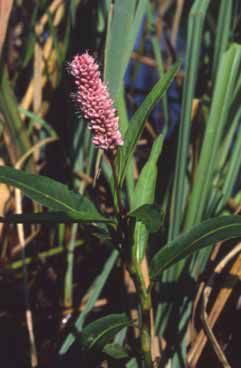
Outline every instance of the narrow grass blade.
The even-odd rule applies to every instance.
[[[46,251],[39,253],[38,252],[37,259],[35,254],[33,257],[29,257],[25,259],[26,266],[31,264],[35,265],[38,260],[41,262],[46,259],[53,257],[65,252],[65,247],[63,246],[56,246],[58,247],[54,247]],[[7,265],[6,269],[16,270],[21,269],[23,266],[23,262],[22,260],[18,260],[16,261],[11,263]],[[81,240],[77,240],[79,241],[76,241],[75,246],[77,248],[83,245],[85,241]]]
[[[29,25],[29,31],[26,39],[23,45],[22,53],[20,59],[20,64],[22,69],[24,69],[28,65],[32,58],[34,53],[34,46],[36,41],[35,26],[35,25],[37,21],[39,10],[39,3],[36,3],[36,4],[33,11]]]
[[[136,0],[117,0],[113,6],[112,12],[110,15],[111,17],[108,28],[106,45],[105,52],[105,62],[104,79],[108,84],[108,88],[113,100],[115,100],[117,96],[120,89],[125,70],[130,55],[126,56],[126,52],[129,46],[128,45],[130,41],[131,27],[132,27],[135,9]]]
[[[211,188],[212,182],[214,178],[215,161],[226,121],[229,112],[232,96],[232,92],[235,88],[239,74],[241,57],[241,46],[234,44],[223,54],[218,73],[209,117],[206,129],[199,162],[195,176],[194,184],[190,198],[185,225],[186,229],[190,228],[194,223],[198,223],[202,219],[204,210],[207,203],[207,196]]]
[[[235,116],[233,121],[229,118],[230,121],[232,121],[228,130],[224,132],[224,137],[223,144],[220,146],[218,155],[220,158],[218,165],[218,172],[221,173],[224,167],[228,160],[228,158],[230,154],[230,149],[232,146],[233,141],[235,140],[235,136],[237,132],[239,126],[240,120],[240,113],[241,109],[239,107],[239,111],[237,111],[236,116]]]
[[[155,26],[155,16],[154,16],[152,7],[151,3],[148,3],[147,10],[147,16],[149,29],[152,45],[153,51],[157,65],[157,69],[160,77],[164,74],[164,68],[160,47],[160,41],[154,32]],[[162,100],[162,104],[164,119],[164,127],[162,132],[164,135],[164,137],[168,130],[169,122],[168,105],[167,94],[164,94]]]
[[[237,177],[240,172],[241,162],[241,127],[239,127],[239,129],[233,149],[232,156],[231,156],[229,164],[228,169],[225,175],[225,181],[222,190],[222,197],[221,201],[220,201],[216,211],[218,213],[224,206],[225,205],[232,194],[232,191],[236,182]],[[238,115],[237,114],[237,118],[240,122],[241,114],[241,108]]]
[[[76,0],[70,0],[69,7],[69,15],[71,23],[71,26],[74,27],[75,25],[76,18],[77,8],[77,4]]]
[[[19,105],[18,110],[21,114],[23,114],[32,120],[32,122],[36,123],[36,122],[40,124],[43,128],[44,129],[47,131],[50,136],[54,136],[57,137],[57,134],[53,128],[42,118],[38,115],[31,111],[25,109],[20,106]],[[30,129],[31,127],[31,122],[30,124]]]
[[[190,132],[192,107],[192,103],[194,96],[200,59],[201,45],[203,34],[204,21],[210,0],[196,0],[192,6],[188,21],[188,28],[187,51],[186,59],[187,61],[182,103],[181,114],[181,118],[179,130],[177,154],[172,195],[171,203],[170,222],[168,239],[171,240],[179,233],[180,226],[183,218],[183,214],[185,198],[184,193],[185,182]]]
[[[67,254],[66,259],[67,261],[66,270],[64,282],[64,305],[65,311],[67,311],[73,307],[73,296],[74,282],[73,278],[74,264],[74,250],[76,245],[76,241],[78,226],[79,225],[75,223],[72,227],[71,232],[71,237],[69,243],[67,247]]]
[[[84,309],[77,319],[75,323],[73,328],[73,332],[70,332],[65,339],[61,347],[59,354],[62,355],[66,353],[69,349],[76,339],[76,331],[81,333],[85,320],[87,316],[93,308],[96,301],[99,297],[112,270],[118,257],[119,252],[115,250],[111,254],[104,266],[102,271],[95,281],[91,289],[92,289],[89,299]]]
[[[6,68],[0,68],[0,111],[2,112],[11,140],[16,147],[16,159],[20,155],[24,153],[29,149],[31,145],[24,126],[21,121],[18,111],[17,101],[16,100],[11,87]]]
[[[53,17],[50,11],[47,11],[48,20],[49,30],[50,35],[53,41],[53,43],[56,54],[57,65],[60,67],[63,61],[63,55],[62,50],[60,47],[59,41],[57,33],[57,30],[53,23]]]
[[[220,5],[219,11],[217,28],[216,32],[214,52],[212,72],[212,78],[213,82],[215,81],[215,77],[218,69],[222,54],[224,53],[227,48],[231,32],[232,11],[233,9],[233,0],[225,1],[227,0],[221,0]]]
[[[139,0],[136,7],[136,0],[116,0],[110,11],[108,25],[105,52],[105,63],[104,78],[107,83],[111,95],[114,101],[116,100],[121,88],[124,75],[136,38],[146,7],[147,0]]]

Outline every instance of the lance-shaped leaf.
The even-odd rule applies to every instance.
[[[158,172],[157,163],[162,150],[163,142],[163,135],[159,135],[154,142],[148,160],[142,169],[137,182],[133,196],[133,208],[136,209],[136,208],[147,204],[151,204],[154,202],[156,186],[157,174]],[[136,214],[140,217],[141,213],[143,218],[139,218],[139,221],[136,222],[133,235],[133,240],[132,253],[137,262],[139,262],[143,259],[149,236],[149,232],[154,232],[158,230],[162,221],[162,217],[160,211],[160,209],[155,206],[153,208],[149,207],[149,209],[146,208],[145,212],[139,210]],[[147,222],[149,218],[149,225]],[[136,210],[133,211],[136,213]]]
[[[128,352],[120,345],[116,343],[111,343],[113,344],[108,344],[103,348],[103,352],[105,353],[114,359],[120,359],[127,358],[128,356]]]
[[[135,149],[137,143],[143,131],[145,124],[147,118],[156,104],[167,90],[174,78],[180,67],[180,62],[175,63],[155,85],[150,92],[146,97],[140,106],[131,119],[128,129],[124,137],[124,144],[118,151],[116,162],[118,171],[118,180],[121,186],[122,185],[125,175],[128,164],[130,160]]]
[[[106,221],[110,221],[99,213],[91,201],[77,193],[71,191],[63,184],[45,176],[33,175],[28,173],[5,166],[0,168],[0,182],[11,185],[19,189],[28,197],[44,206],[45,206],[54,211],[63,212],[69,216],[70,218],[85,222]]]
[[[132,323],[125,314],[113,314],[106,316],[95,321],[87,325],[83,330],[79,337],[79,341],[82,347],[87,350],[94,349],[102,350],[106,344],[110,342],[114,337],[122,328],[132,324]]]
[[[241,216],[224,216],[222,217],[214,218],[194,226],[191,230],[181,235],[158,251],[151,261],[150,268],[150,274],[152,279],[154,279],[166,269],[184,258],[205,247],[215,244],[216,242],[238,237],[241,237]]]
[[[77,215],[71,212],[69,213],[60,212],[52,211],[47,212],[39,212],[31,213],[15,214],[11,214],[4,217],[0,217],[0,222],[5,223],[11,223],[16,224],[20,223],[25,224],[58,224],[64,224],[88,222],[96,221],[97,222],[101,220],[96,220],[89,218],[89,220],[83,220],[82,216]],[[114,219],[104,219],[100,222],[110,222],[115,223]]]
[[[152,233],[154,233],[158,231],[159,230],[162,223],[162,213],[161,209],[158,205],[152,204],[145,204],[130,212],[129,211],[128,216],[136,218],[139,221],[146,226],[147,230]]]

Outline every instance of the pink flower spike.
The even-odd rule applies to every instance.
[[[110,96],[106,86],[101,80],[100,75],[99,67],[92,56],[90,56],[87,52],[81,55],[76,55],[68,67],[70,73],[75,79],[75,83],[77,90],[76,94],[74,96],[74,100],[85,118],[89,121],[89,127],[93,133],[93,137],[92,141],[96,146],[105,150],[115,150],[119,146],[123,145],[123,140],[119,128],[119,119],[113,106],[113,102]]]

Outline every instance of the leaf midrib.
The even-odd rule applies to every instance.
[[[208,232],[208,234],[204,234],[204,235],[199,237],[199,238],[194,240],[190,245],[190,247],[185,248],[185,252],[188,250],[192,250],[197,242],[198,242],[213,234],[222,230],[222,229],[226,229],[230,227],[237,227],[235,226],[241,227],[241,223],[237,223],[239,224],[231,224],[224,226],[219,227],[219,228],[212,231]],[[152,276],[152,278],[154,278],[167,268],[168,268],[171,263],[182,253],[182,249],[178,249],[176,254],[170,258],[169,257],[169,261],[165,264],[164,263],[164,267],[160,267]],[[233,236],[227,237],[230,239],[237,236],[233,235],[235,236]],[[169,248],[168,244],[165,249],[167,249]],[[163,252],[165,251],[163,247]],[[224,240],[227,239],[226,237]]]
[[[110,331],[123,326],[123,327],[128,325],[132,323],[131,322],[127,320],[125,321],[120,322],[116,323],[113,327],[113,325],[108,328],[107,328],[95,338],[91,341],[89,347],[90,349],[94,347],[93,346],[97,344],[98,340],[99,340],[109,333]]]
[[[45,198],[50,199],[57,204],[77,214],[80,214],[81,212],[77,210],[63,202],[59,201],[58,199],[47,194],[25,183],[21,183],[21,186],[26,189],[42,196],[45,196]],[[11,184],[15,186],[20,190],[21,190],[19,187],[19,183],[17,180],[10,178],[7,179],[9,180],[5,180],[5,178],[1,176],[0,177],[1,178],[3,178],[4,182],[8,183],[6,184],[13,183]],[[27,195],[29,194],[25,193],[26,196],[29,196]],[[47,207],[52,208],[52,207],[47,206]],[[82,212],[86,212],[87,211],[82,211]],[[65,190],[66,190],[65,186],[64,189]],[[41,203],[40,201],[39,203]],[[23,190],[24,192],[24,189]]]

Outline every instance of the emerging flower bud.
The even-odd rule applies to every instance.
[[[69,65],[69,70],[75,79],[75,84],[77,88],[77,91],[74,96],[74,100],[85,118],[89,121],[89,127],[93,133],[93,137],[92,141],[96,146],[105,150],[113,150],[118,146],[123,145],[123,142],[121,134],[119,130],[119,119],[116,115],[116,111],[113,106],[113,102],[105,85],[100,78],[100,73],[98,64],[95,62],[94,58],[87,53],[80,55],[76,55]]]

